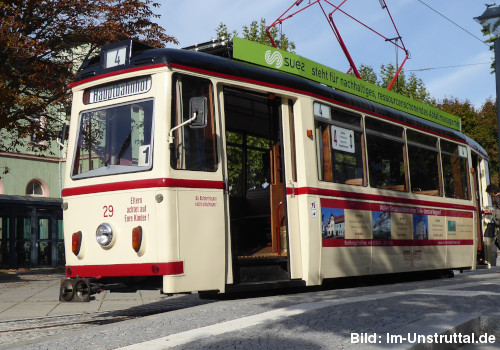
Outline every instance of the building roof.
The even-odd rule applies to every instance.
[[[9,206],[13,205],[20,206],[26,206],[47,207],[60,207],[62,203],[62,199],[58,198],[50,198],[31,196],[6,195],[5,195],[0,195],[0,206],[8,205]]]

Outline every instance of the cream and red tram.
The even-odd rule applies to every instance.
[[[487,156],[481,146],[458,131],[291,74],[201,52],[173,49],[135,48],[133,41],[103,47],[101,56],[84,64],[72,86],[73,100],[63,199],[67,280],[62,280],[60,300],[89,300],[89,295],[100,289],[158,289],[167,294],[200,291],[225,292],[233,287],[279,282],[312,286],[331,278],[420,271],[475,268],[477,249],[481,244],[481,207],[488,181]]]

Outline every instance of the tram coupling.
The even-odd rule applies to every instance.
[[[66,302],[90,302],[92,295],[97,294],[101,292],[101,290],[96,282],[96,278],[80,278],[75,278],[61,279],[60,291],[59,300]]]

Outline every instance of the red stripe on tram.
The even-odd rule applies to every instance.
[[[70,89],[79,85],[94,81],[95,81],[108,77],[115,76],[127,73],[134,72],[138,72],[144,70],[152,69],[156,68],[165,67],[168,65],[165,63],[157,63],[159,64],[155,64],[127,69],[119,70],[103,74],[76,82],[69,84],[68,87]]]
[[[66,277],[94,277],[98,278],[103,277],[118,277],[141,276],[179,275],[184,273],[184,265],[182,261],[175,261],[177,262],[155,263],[133,264],[96,265],[78,266],[66,266]]]
[[[322,241],[322,247],[404,247],[443,246],[456,246],[473,245],[473,240],[402,240],[388,240],[366,239],[354,239],[324,238]]]
[[[88,194],[94,194],[108,192],[128,190],[152,188],[159,188],[164,187],[168,188],[172,187],[185,188],[210,189],[224,189],[224,183],[221,181],[199,180],[176,179],[164,178],[157,178],[159,179],[136,180],[94,185],[84,186],[72,188],[67,188],[63,189],[62,194],[63,197]]]
[[[422,200],[373,194],[336,190],[325,189],[310,187],[305,187],[295,188],[287,187],[286,191],[287,195],[314,195],[328,197],[336,197],[341,199],[326,198],[322,198],[321,201],[322,206],[332,207],[337,206],[338,208],[351,209],[363,209],[363,206],[369,206],[373,204],[369,203],[364,203],[353,201],[354,200],[359,200],[390,203],[397,203],[409,205],[435,207],[439,207],[448,209],[473,211],[477,209],[471,205],[465,205]],[[466,213],[464,217],[472,217],[472,213]],[[453,216],[460,216],[459,213],[453,212]],[[365,207],[366,210],[374,210],[368,207]]]

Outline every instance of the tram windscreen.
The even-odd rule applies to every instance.
[[[147,170],[152,167],[152,129],[153,101],[149,100],[82,112],[80,116],[76,147],[72,171],[72,178],[82,178],[117,174]]]

